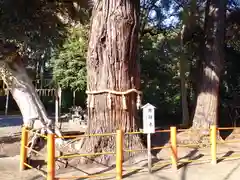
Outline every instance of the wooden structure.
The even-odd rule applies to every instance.
[[[36,91],[40,97],[44,96],[55,97],[55,122],[58,122],[60,116],[61,102],[61,88],[57,87],[58,88],[54,88],[48,87],[50,88],[44,88],[40,89],[36,88],[36,89]],[[5,105],[5,115],[8,115],[9,99],[10,91],[6,85],[3,80],[0,79],[0,96],[6,96]],[[34,83],[35,87],[37,87],[37,84],[40,82],[38,81],[33,81],[33,85]]]

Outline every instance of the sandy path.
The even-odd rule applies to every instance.
[[[170,168],[157,171],[152,174],[148,174],[145,170],[124,178],[124,179],[131,180],[137,179],[140,180],[238,180],[240,175],[240,160],[230,161],[222,162],[216,165],[207,164],[195,165],[189,165],[182,168],[177,171],[175,171]],[[37,172],[30,170],[25,171],[22,173],[18,173],[18,161],[19,157],[13,157],[9,158],[0,158],[0,179],[9,180],[37,180],[44,179]],[[68,170],[69,171],[64,173],[64,177],[77,174],[76,171]],[[114,177],[110,178],[105,177],[100,179],[115,179]],[[92,171],[88,168],[88,172]]]
[[[212,165],[209,163],[194,165],[194,163],[191,163],[182,167],[177,171],[172,170],[169,166],[163,169],[159,168],[155,168],[154,172],[152,174],[148,174],[146,169],[136,172],[132,173],[128,173],[124,179],[135,180],[135,179],[142,180],[209,180],[238,180],[240,176],[240,160],[234,160],[230,161],[222,161],[216,165]],[[17,124],[15,119],[13,127],[9,124],[3,123],[1,127],[1,116],[0,119],[0,179],[7,180],[38,180],[43,179],[40,174],[33,170],[27,170],[19,174],[19,149],[20,145],[19,140],[21,127]],[[199,157],[203,155],[202,159],[209,159],[210,149],[208,148],[197,150],[192,149],[188,148],[180,148],[179,151],[179,157],[183,157],[187,155],[193,158]],[[240,151],[240,148],[235,146],[222,146],[218,148],[219,157],[224,156],[228,151],[228,154],[234,153],[239,154],[236,150]],[[74,175],[78,176],[84,174],[71,168],[58,171],[59,176],[65,177]],[[100,167],[86,166],[80,166],[79,169],[88,173],[91,173],[105,169]],[[162,159],[166,159],[166,157],[169,157],[169,150],[164,150],[160,152],[158,157]],[[99,179],[115,179],[115,177],[113,176],[110,178],[105,177]],[[142,164],[146,164],[146,161],[141,163]]]

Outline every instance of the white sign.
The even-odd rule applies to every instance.
[[[148,103],[142,107],[143,111],[143,133],[147,134],[151,133],[155,133],[155,109],[156,107]]]

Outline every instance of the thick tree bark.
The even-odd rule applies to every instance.
[[[186,25],[183,25],[181,33],[180,46],[181,46],[180,63],[180,71],[181,89],[181,98],[182,112],[182,116],[183,120],[182,121],[182,125],[185,127],[189,127],[190,123],[189,112],[188,106],[188,102],[187,95],[188,97],[187,90],[187,85],[185,73],[186,73],[186,66],[188,66],[188,63],[185,56],[184,47],[183,38],[184,40],[184,34],[186,27]]]
[[[138,90],[140,86],[139,64],[137,63],[138,41],[139,19],[139,1],[131,0],[122,1],[118,0],[114,1],[110,0],[103,0],[97,2],[94,7],[91,25],[91,32],[88,51],[87,68],[88,73],[87,88],[90,95],[92,91],[113,90],[123,92],[133,88]],[[111,109],[109,109],[108,102],[108,93],[101,93],[93,95],[94,99],[94,108],[89,108],[89,128],[88,133],[95,133],[116,132],[117,129],[121,129],[125,132],[133,131],[137,131],[137,122],[136,93],[132,92],[125,96],[126,100],[127,109],[124,109],[122,97],[121,95],[111,94]],[[114,150],[115,146],[115,137],[105,137],[99,138],[93,137],[84,142],[83,149],[90,151]],[[136,146],[141,144],[138,137],[133,136],[128,141],[124,141],[129,145]]]
[[[54,125],[50,119],[49,119],[45,108],[36,92],[31,80],[28,75],[22,61],[21,56],[16,53],[17,52],[12,52],[13,55],[11,57],[9,54],[1,57],[0,62],[0,75],[4,81],[7,85],[22,114],[23,120],[24,125],[31,128],[38,129],[44,128],[48,133],[52,133],[53,127],[52,125]],[[56,133],[58,136],[62,136],[60,132],[57,128]],[[62,140],[57,140],[57,143],[62,143]]]
[[[9,63],[5,62],[1,62],[1,66],[2,76],[4,76],[4,79],[9,88],[12,95],[17,104],[18,105],[23,117],[24,124],[28,126],[32,126],[30,122],[32,121],[30,120],[36,119],[43,118],[41,119],[47,120],[46,112],[39,98],[36,93],[34,88],[22,64],[19,56],[17,56],[13,61]]]
[[[217,124],[218,114],[219,83],[220,74],[223,67],[224,59],[224,45],[225,17],[225,13],[226,1],[208,0],[206,6],[205,29],[205,37],[204,58],[202,78],[202,83],[200,88],[200,92],[197,99],[197,103],[192,127],[195,128],[207,129],[211,124]]]
[[[182,28],[180,32],[180,50],[181,48],[180,57],[180,69],[181,89],[181,95],[182,113],[183,123],[183,127],[189,127],[191,124],[190,120],[189,105],[190,104],[188,91],[189,89],[188,84],[189,84],[185,74],[188,71],[186,70],[191,68],[188,62],[187,57],[185,54],[185,50],[190,51],[189,45],[191,45],[193,41],[194,37],[193,35],[195,30],[198,17],[197,16],[198,12],[197,5],[197,1],[195,0],[191,0],[190,3],[190,7],[187,3],[185,7],[184,6],[182,21]]]

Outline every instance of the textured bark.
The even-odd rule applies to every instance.
[[[140,85],[139,65],[137,62],[138,42],[139,16],[139,1],[131,0],[124,1],[120,0],[113,1],[111,0],[103,0],[97,2],[94,7],[91,25],[91,32],[88,51],[87,68],[88,73],[87,86],[89,91],[103,90],[106,89],[120,91],[125,91],[132,88],[139,89]],[[136,93],[131,93],[126,95],[127,109],[123,111],[122,102],[122,96],[112,94],[112,108],[108,110],[107,101],[107,93],[101,93],[103,94],[94,95],[94,108],[89,110],[89,128],[88,133],[95,133],[116,132],[117,129],[121,129],[125,132],[134,131],[138,130],[137,122]],[[99,138],[93,137],[84,143],[83,148],[89,152],[90,151],[114,150],[115,146],[115,141],[114,137],[106,137]],[[139,137],[131,137],[132,138],[126,141],[127,146],[141,145]]]
[[[190,0],[190,4],[186,4],[183,11],[184,16],[182,18],[182,27],[180,33],[180,50],[181,48],[180,57],[180,69],[181,89],[181,94],[182,114],[182,118],[183,118],[182,122],[183,127],[189,127],[191,124],[190,120],[189,107],[190,101],[189,97],[189,93],[190,87],[189,89],[188,85],[190,81],[188,80],[187,79],[185,73],[186,75],[187,69],[191,68],[186,55],[186,51],[190,52],[192,51],[190,48],[192,45],[194,41],[194,33],[196,30],[197,24],[197,20],[199,19],[198,15],[199,13],[197,7],[197,1],[195,0]]]
[[[8,55],[3,56],[0,60],[0,74],[10,90],[10,91],[20,110],[23,117],[23,121],[25,126],[37,129],[44,128],[48,133],[52,133],[53,124],[51,120],[49,119],[45,108],[36,92],[31,80],[28,75],[22,61],[21,56],[14,52],[12,57]],[[56,134],[61,136],[60,130],[56,129]],[[62,140],[57,140],[57,143],[62,144]]]
[[[181,33],[180,46],[181,46],[180,63],[180,71],[181,89],[181,98],[182,112],[182,116],[183,120],[182,121],[182,125],[185,127],[189,127],[190,123],[189,114],[187,94],[187,85],[185,73],[186,73],[186,66],[188,66],[188,65],[185,54],[184,49],[184,45],[183,41],[184,37],[184,33],[186,29],[186,27],[187,26],[183,25]]]
[[[223,67],[224,59],[224,44],[225,16],[225,12],[226,2],[222,1],[212,0],[208,0],[206,7],[205,30],[205,37],[204,58],[202,78],[202,83],[200,87],[200,92],[197,99],[197,103],[194,116],[193,123],[193,128],[203,128],[201,129],[209,128],[209,126],[213,124],[217,124],[218,114],[219,83],[220,74]]]

